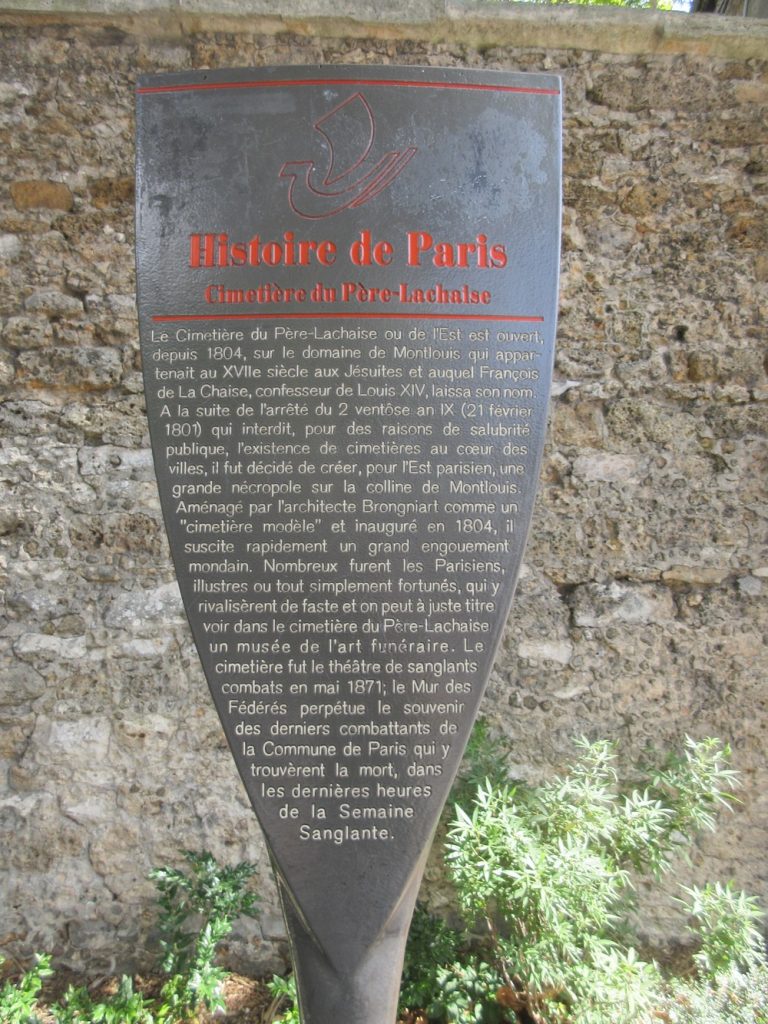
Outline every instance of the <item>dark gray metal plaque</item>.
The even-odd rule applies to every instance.
[[[160,494],[181,592],[207,678],[237,765],[270,847],[295,953],[303,1018],[310,1024],[346,1019],[382,1024],[394,1021],[403,945],[431,837],[463,751],[507,616],[530,521],[545,428],[555,329],[560,210],[560,83],[552,76],[419,68],[297,67],[160,76],[143,79],[138,88],[137,250],[140,321],[148,414]]]

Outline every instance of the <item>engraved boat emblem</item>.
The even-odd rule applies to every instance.
[[[319,170],[314,160],[288,161],[280,169],[280,177],[290,179],[288,199],[293,212],[306,219],[320,219],[332,216],[345,209],[359,207],[376,196],[391,184],[417,152],[416,146],[399,151],[393,149],[377,159],[373,152],[376,135],[376,125],[373,111],[363,94],[356,92],[317,121],[312,127],[323,137],[328,158],[325,173]]]

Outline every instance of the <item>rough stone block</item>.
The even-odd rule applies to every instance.
[[[11,195],[16,209],[21,211],[40,208],[63,211],[68,211],[72,209],[74,202],[73,194],[66,184],[47,180],[25,180],[12,183],[10,187]]]

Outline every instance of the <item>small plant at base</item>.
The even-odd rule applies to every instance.
[[[189,873],[163,867],[151,873],[159,892],[161,943],[164,952],[163,969],[169,976],[156,1000],[135,991],[131,977],[122,976],[114,994],[103,1000],[95,1000],[85,987],[69,987],[61,1003],[48,1008],[55,1024],[174,1024],[191,1019],[201,1005],[210,1011],[224,1008],[221,986],[227,973],[213,963],[218,942],[231,931],[233,920],[239,915],[254,913],[258,897],[245,888],[255,869],[252,864],[242,863],[233,868],[221,867],[210,853],[198,854],[187,852],[185,856],[190,866]],[[51,975],[50,956],[39,956],[37,965],[23,976],[19,983],[6,982],[0,989],[0,1024],[42,1024],[34,1009],[44,978]]]
[[[156,1012],[158,1022],[189,1018],[201,1005],[211,1012],[224,1007],[220,988],[227,973],[213,963],[217,945],[231,930],[233,921],[242,914],[254,914],[258,896],[245,888],[256,867],[246,861],[232,868],[221,867],[210,853],[197,854],[186,850],[184,855],[189,865],[189,873],[168,867],[157,869],[150,874],[159,894],[161,945],[164,955],[162,965],[169,977],[161,991],[161,1005]],[[190,920],[197,926],[190,928]]]
[[[105,1001],[97,1001],[92,998],[86,988],[70,986],[64,996],[64,1003],[53,1008],[56,1024],[154,1024],[155,1019],[151,1011],[151,1003],[140,993],[134,991],[132,978],[123,975],[119,983],[117,992]]]
[[[285,976],[274,975],[267,987],[273,998],[272,1002],[264,1017],[264,1024],[272,1024],[273,1021],[278,1020],[283,1024],[301,1024],[300,1020],[295,975],[291,974]]]
[[[437,991],[435,999],[426,1008],[429,1017],[468,1024],[499,1024],[508,1019],[503,1006],[496,995],[502,986],[502,980],[497,970],[481,958],[470,954],[461,960],[437,971]]]
[[[39,1019],[36,1014],[37,1000],[41,990],[44,978],[48,977],[53,973],[50,967],[51,956],[42,954],[37,956],[35,965],[23,974],[19,982],[6,981],[0,988],[0,1021],[4,1024],[39,1024]],[[0,956],[0,967],[6,961]]]
[[[399,1001],[401,1008],[405,1011],[428,1011],[440,986],[438,979],[439,973],[457,961],[461,937],[440,918],[432,914],[421,904],[417,904],[410,927],[406,949]]]

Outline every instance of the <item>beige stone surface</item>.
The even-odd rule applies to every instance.
[[[652,52],[622,52],[581,21],[576,42],[562,43],[572,11],[551,36],[505,10],[495,36],[484,12],[431,33],[380,20],[376,29],[344,22],[167,20],[0,14],[0,430],[0,570],[4,595],[0,632],[0,946],[23,956],[45,948],[75,968],[127,969],[144,959],[151,923],[150,867],[177,860],[180,848],[209,849],[222,858],[256,860],[265,909],[260,928],[243,928],[230,946],[232,955],[255,970],[273,965],[281,949],[278,910],[266,856],[212,709],[182,610],[162,528],[144,417],[133,281],[133,87],[137,73],[216,66],[304,63],[400,63],[558,71],[565,82],[565,213],[557,383],[536,516],[516,605],[484,704],[484,715],[510,740],[518,773],[536,780],[564,765],[577,735],[616,738],[629,758],[649,745],[677,748],[686,734],[729,740],[744,781],[740,804],[717,835],[692,844],[689,878],[733,878],[768,903],[768,765],[765,758],[768,571],[766,523],[766,226],[768,66],[751,51],[711,44],[698,25],[674,45],[663,32]],[[643,927],[654,942],[675,939],[684,927],[669,903],[649,896]],[[444,901],[432,864],[429,884],[437,902]]]

